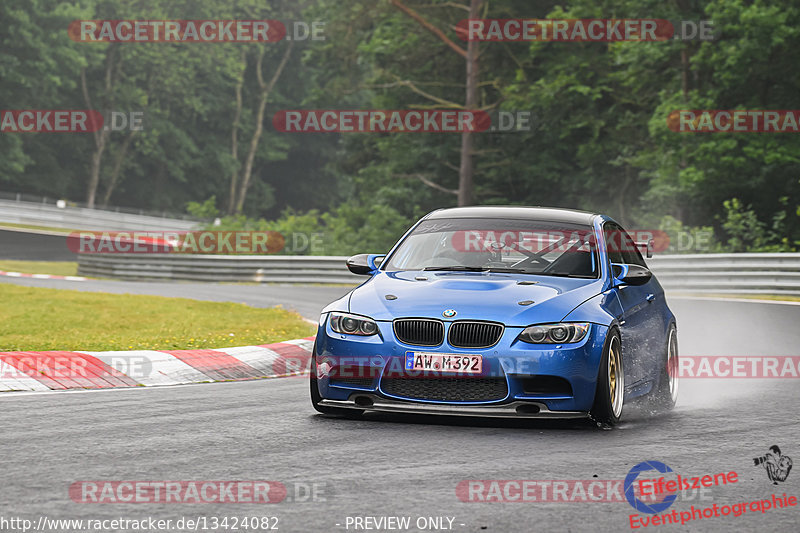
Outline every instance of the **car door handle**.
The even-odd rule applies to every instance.
[[[649,302],[653,302],[655,299],[655,295],[651,293],[646,296],[646,300]]]

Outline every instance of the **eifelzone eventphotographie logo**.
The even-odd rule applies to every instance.
[[[762,456],[753,459],[755,466],[763,466],[767,473],[768,478],[775,485],[786,480],[792,468],[792,459],[788,456],[782,454],[778,445],[772,445],[766,454]]]

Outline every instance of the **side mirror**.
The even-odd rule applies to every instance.
[[[654,239],[650,239],[646,241],[639,241],[635,242],[636,247],[645,252],[647,258],[652,258],[654,250]]]
[[[649,281],[652,277],[652,272],[647,268],[639,265],[629,264],[612,264],[612,273],[615,281],[619,285],[632,285],[634,286],[643,285]]]
[[[378,269],[380,264],[385,257],[385,255],[375,254],[359,254],[351,257],[346,260],[347,268],[353,273],[359,275],[373,275]]]

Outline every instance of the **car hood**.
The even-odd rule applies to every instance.
[[[577,306],[602,291],[602,279],[589,280],[559,277],[479,272],[442,272],[402,271],[398,272],[379,272],[364,284],[352,291],[349,304],[349,312],[385,321],[403,317],[443,318],[443,312],[448,309],[457,311],[452,320],[469,319],[498,321],[508,326],[525,326],[536,323],[558,322]],[[533,284],[519,284],[519,282],[536,282]],[[529,304],[519,304],[528,301],[534,301]]]

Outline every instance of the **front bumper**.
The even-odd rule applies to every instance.
[[[404,413],[422,415],[481,416],[496,418],[587,418],[588,412],[583,411],[550,411],[545,404],[540,402],[520,401],[490,405],[435,404],[420,402],[413,402],[393,400],[373,394],[361,393],[355,393],[347,400],[321,400],[320,405],[365,411],[377,411],[387,413]]]
[[[466,416],[472,416],[504,418],[584,418],[588,416],[588,412],[580,411],[550,411],[545,404],[540,402],[518,401],[507,403],[488,405],[460,404],[437,404],[392,400],[374,394],[362,393],[355,393],[347,400],[337,400],[323,399],[319,404],[325,406],[379,412],[433,415]]]
[[[332,331],[327,320],[319,326],[315,353],[317,381],[323,405],[377,411],[500,417],[564,418],[585,416],[593,405],[599,365],[608,327],[593,323],[586,337],[581,342],[561,345],[544,344],[538,345],[525,343],[516,339],[524,328],[507,326],[499,342],[490,348],[478,349],[465,349],[449,346],[446,339],[440,346],[426,347],[404,344],[395,338],[391,322],[378,322],[378,334],[367,337],[340,334]],[[458,401],[406,396],[395,391],[390,393],[382,386],[384,376],[392,369],[402,368],[405,354],[410,351],[455,354],[481,354],[485,371],[493,379],[505,379],[504,395],[487,400]],[[531,386],[541,379],[554,379],[566,385],[556,388]]]

